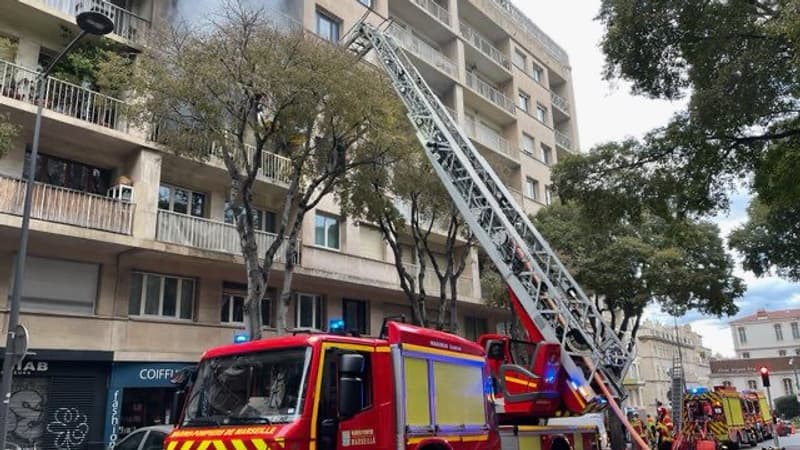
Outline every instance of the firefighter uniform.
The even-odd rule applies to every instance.
[[[659,408],[659,417],[656,425],[656,429],[658,441],[658,450],[671,450],[673,438],[672,439],[673,424],[671,418],[665,408]]]

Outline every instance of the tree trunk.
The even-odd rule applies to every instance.
[[[300,209],[294,216],[294,222],[286,239],[286,248],[284,253],[285,269],[281,293],[277,308],[276,327],[279,334],[285,334],[289,328],[288,323],[289,310],[291,305],[292,293],[292,285],[293,275],[295,268],[295,258],[297,254],[297,236],[299,235],[306,210]]]
[[[448,303],[449,315],[448,313],[449,329],[449,333],[457,334],[459,330],[457,315],[457,284],[458,276],[452,276],[450,281],[450,285],[451,297]]]

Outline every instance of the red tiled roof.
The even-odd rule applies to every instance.
[[[793,309],[770,311],[760,309],[754,313],[732,321],[729,324],[739,324],[753,322],[763,320],[780,320],[795,319],[800,320],[800,309]]]
[[[787,356],[783,357],[773,357],[745,359],[735,359],[713,360],[709,361],[711,374],[726,374],[749,373],[756,375],[761,367],[767,367],[772,372],[787,372],[792,370],[792,365],[789,364],[789,360],[794,359],[794,364],[800,365],[800,357],[794,357]]]

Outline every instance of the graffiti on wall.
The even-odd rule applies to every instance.
[[[46,425],[45,417],[48,386],[47,379],[18,379],[14,380],[9,406],[9,430],[8,441],[15,447],[24,449],[41,447]]]
[[[60,408],[55,411],[53,419],[47,425],[47,431],[53,435],[54,443],[57,448],[69,450],[80,447],[85,442],[89,432],[88,417],[76,408]]]

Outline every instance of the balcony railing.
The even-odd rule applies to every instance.
[[[261,159],[262,159],[260,172],[262,176],[287,185],[291,182],[291,177],[292,173],[291,162],[289,158],[270,152],[262,150]],[[257,147],[245,143],[246,157],[252,162],[252,156]],[[217,144],[212,144],[212,154],[218,156]]]
[[[398,44],[424,61],[453,77],[457,76],[456,64],[449,58],[429,44],[401,26],[395,23],[391,25],[389,29],[390,33],[398,42]]]
[[[123,118],[126,105],[123,101],[71,83],[48,77],[46,83],[44,102],[45,108],[80,120],[111,129],[126,131],[127,125]],[[37,94],[36,81],[38,72],[0,59],[0,95],[17,100],[36,105]]]
[[[464,127],[469,137],[477,141],[483,145],[511,158],[517,159],[518,155],[513,149],[508,140],[503,137],[495,131],[479,122],[467,117],[464,121]]]
[[[491,59],[508,70],[510,70],[510,64],[508,58],[498,49],[494,46],[492,42],[485,38],[469,25],[462,21],[460,24],[460,30],[462,35],[469,43]]]
[[[127,235],[131,234],[134,209],[134,204],[124,201],[52,185],[37,182],[34,183],[31,208],[31,218],[36,219]],[[22,215],[27,182],[19,179],[0,176],[0,212],[16,215]]]
[[[448,26],[452,25],[451,24],[449,10],[441,6],[432,0],[413,0],[418,6],[426,11],[431,15],[441,22]]]
[[[428,266],[425,271],[424,284],[425,291],[428,296],[435,296],[439,294],[441,284],[436,271],[432,267]],[[466,268],[464,272],[457,280],[457,292],[459,296],[475,297],[472,284],[472,279],[466,276],[467,271]],[[415,278],[415,282],[418,282],[418,276],[420,269],[419,265],[408,263],[403,263],[405,270]],[[450,294],[450,288],[449,283],[446,286],[448,297]]]
[[[557,93],[551,92],[551,100],[554,107],[555,107],[564,113],[569,115],[569,103],[567,99],[558,95]]]
[[[501,108],[514,115],[516,106],[512,100],[507,97],[498,90],[487,83],[478,77],[473,73],[467,71],[467,85],[480,95]]]
[[[114,33],[122,38],[135,43],[140,44],[144,43],[145,37],[151,26],[149,21],[127,10],[107,1],[101,0],[92,0],[93,4],[98,5],[103,11],[107,15],[112,18],[114,25]],[[37,0],[41,3],[70,17],[74,16],[76,9],[76,5],[82,0]]]
[[[241,245],[239,235],[235,226],[227,223],[187,215],[169,211],[159,210],[157,224],[157,240],[201,249],[221,252],[236,255],[241,255]],[[266,232],[256,231],[255,236],[260,259],[265,250],[275,241],[276,235]],[[285,252],[288,242],[284,241],[276,254],[276,261],[281,262],[285,261]],[[295,256],[295,263],[299,264],[300,258],[299,252],[300,246],[298,242],[297,248],[298,252]]]
[[[555,138],[556,144],[567,150],[571,151],[573,150],[571,140],[566,134],[557,130],[554,130],[555,134]]]
[[[556,42],[545,33],[529,18],[515,6],[512,4],[511,0],[493,0],[491,3],[500,11],[508,17],[521,28],[529,33],[544,49],[553,58],[565,65],[569,65],[569,60],[568,55],[564,49],[559,46]]]

